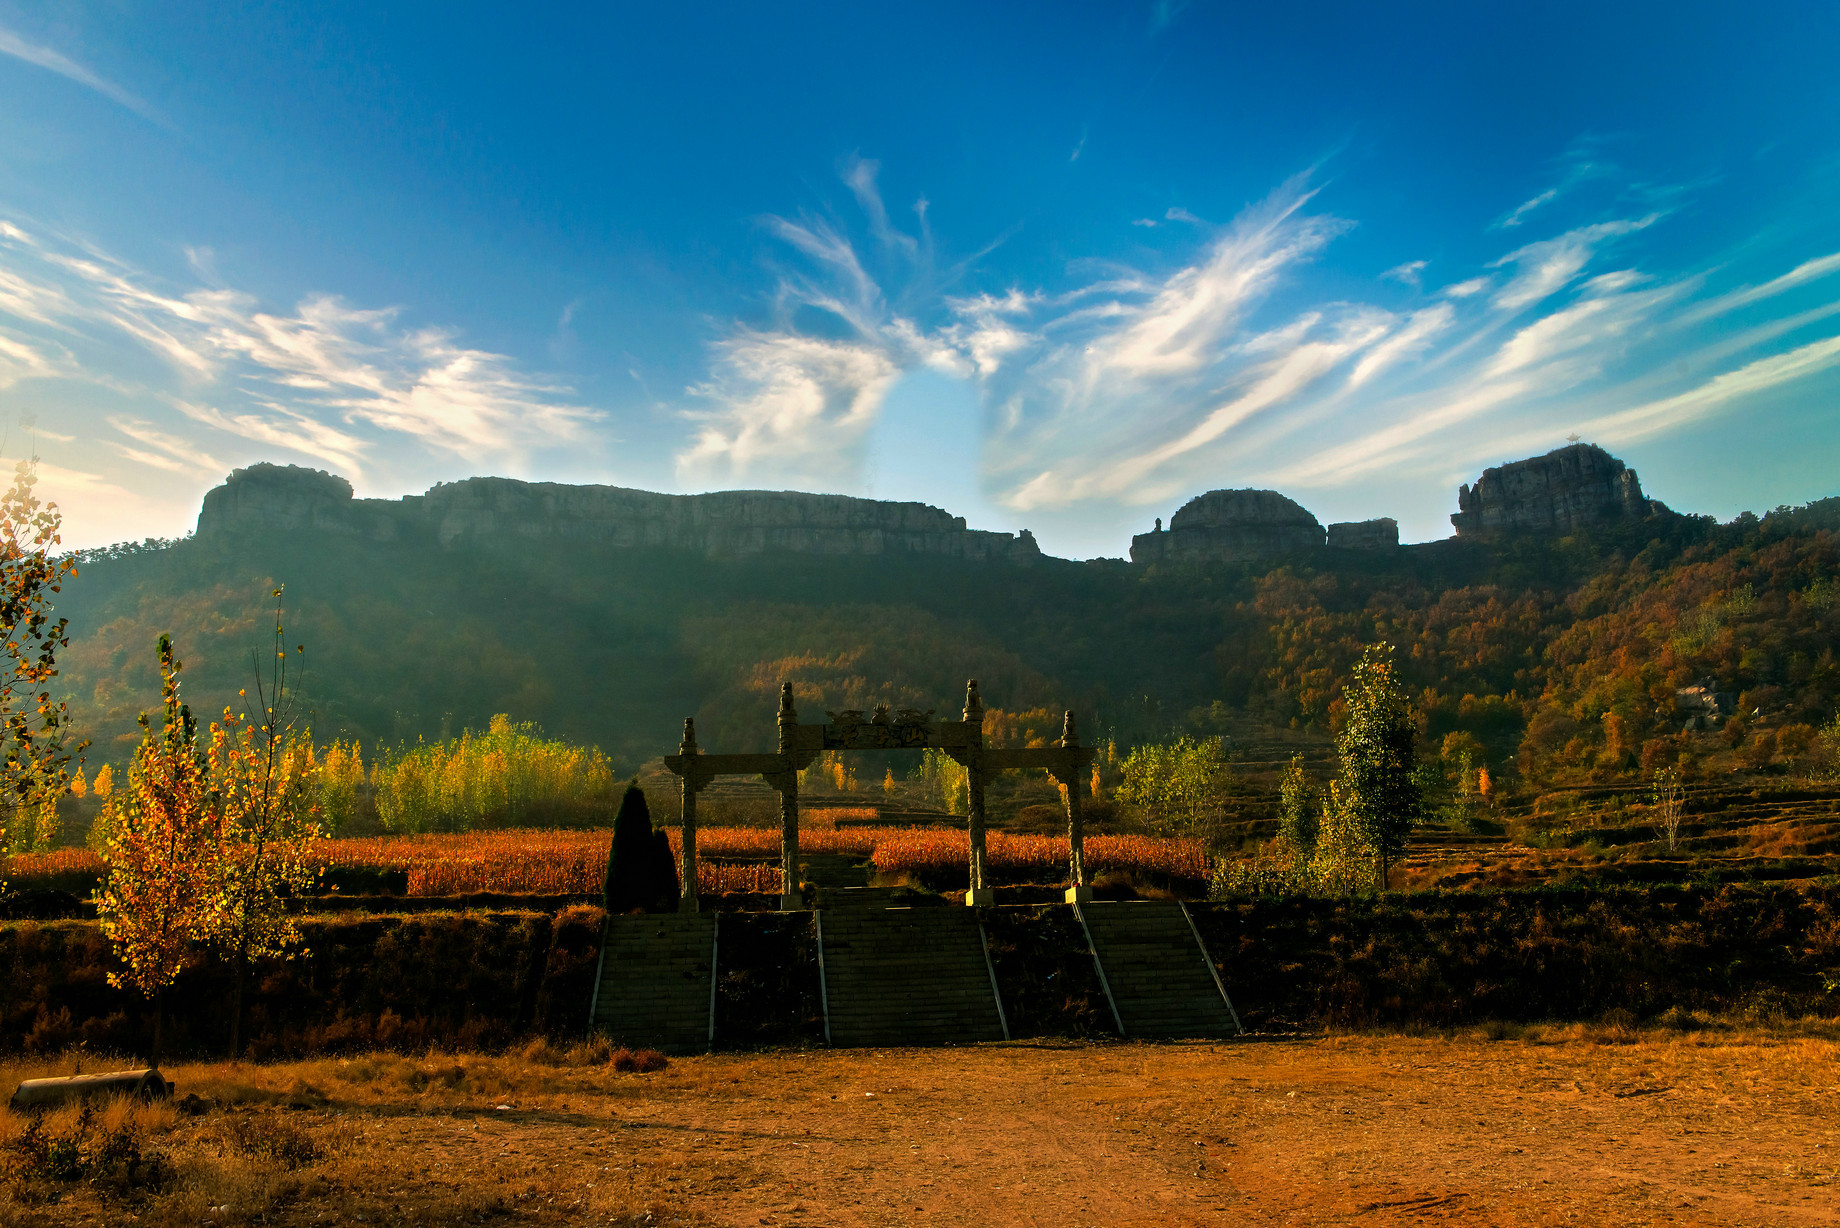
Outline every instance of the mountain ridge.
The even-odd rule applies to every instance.
[[[1006,745],[1057,736],[1062,709],[1077,709],[1083,729],[1123,740],[1246,729],[1332,731],[1341,683],[1363,643],[1395,641],[1428,746],[1454,731],[1472,734],[1497,770],[1585,774],[1639,759],[1647,742],[1677,735],[1673,691],[1710,679],[1762,719],[1814,725],[1833,719],[1840,670],[1840,499],[1728,523],[1651,508],[1550,529],[1473,533],[1393,548],[1333,548],[1315,536],[1283,553],[1225,561],[1207,556],[1132,562],[893,550],[864,553],[712,550],[584,534],[470,528],[439,545],[440,519],[420,515],[415,533],[376,534],[363,520],[324,519],[326,506],[371,511],[319,474],[320,492],[230,532],[208,531],[167,547],[87,555],[57,605],[74,630],[59,683],[98,756],[119,763],[138,736],[134,718],[158,699],[152,644],[163,631],[175,635],[195,712],[235,703],[271,625],[270,591],[284,584],[289,639],[309,646],[305,701],[317,733],[392,742],[481,727],[498,711],[602,748],[632,767],[673,746],[684,717],[695,716],[706,745],[734,751],[769,750],[779,682],[793,681],[801,710],[951,707],[977,676]],[[462,488],[524,494],[500,478]],[[916,523],[927,533],[946,515],[933,508]]]

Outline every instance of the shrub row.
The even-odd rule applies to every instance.
[[[1481,1022],[1592,1019],[1617,1011],[1648,1017],[1672,1010],[1840,1016],[1840,885],[1419,893],[1372,898],[1251,900],[1189,907],[1244,1021],[1253,1030],[1276,1031],[1333,1026],[1457,1026]],[[388,915],[336,914],[305,918],[306,951],[260,966],[249,987],[247,1033],[255,1057],[381,1048],[497,1048],[536,1034],[561,1039],[583,1033],[598,954],[601,909],[579,904],[561,909]],[[0,1049],[53,1050],[75,1043],[127,1052],[145,1051],[152,1026],[146,1003],[107,984],[112,956],[97,924],[75,920],[0,924]],[[810,914],[724,913],[717,1009],[719,1043],[734,1045],[818,1043],[823,1021]],[[993,964],[1014,1035],[1109,1034],[1109,1012],[1079,926],[1064,905],[1027,905],[992,909],[985,917]],[[200,960],[168,996],[168,1052],[216,1053],[227,1042],[229,981],[221,967]]]

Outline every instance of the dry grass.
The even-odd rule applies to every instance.
[[[386,1054],[267,1065],[181,1065],[168,1072],[206,1111],[110,1104],[107,1121],[131,1125],[173,1165],[165,1188],[124,1193],[82,1184],[12,1184],[0,1192],[0,1223],[23,1228],[65,1224],[236,1225],[257,1223],[908,1224],[1416,1223],[1433,1211],[1470,1222],[1623,1224],[1685,1217],[1690,1223],[1830,1224],[1840,1164],[1840,1035],[1824,1020],[1764,1027],[1739,1019],[1691,1018],[1643,1027],[1624,1017],[1584,1025],[1482,1027],[1432,1036],[1350,1034],[1226,1045],[1041,1043],[939,1050],[765,1052],[679,1059],[658,1073],[621,1073],[609,1046],[533,1043],[517,1055]],[[71,1071],[68,1059],[0,1066],[0,1081]],[[23,1119],[0,1114],[0,1130],[16,1138]],[[75,1119],[64,1109],[47,1126],[67,1130]]]
[[[523,1223],[581,1222],[646,1225],[674,1222],[649,1184],[585,1178],[592,1165],[530,1164],[516,1141],[523,1125],[536,1121],[584,1126],[588,1135],[606,1132],[605,1109],[591,1126],[579,1115],[588,1100],[617,1102],[637,1082],[672,1076],[660,1055],[613,1048],[603,1042],[560,1049],[538,1040],[516,1055],[430,1054],[414,1057],[389,1054],[282,1064],[184,1064],[169,1068],[181,1100],[147,1105],[116,1099],[91,1112],[88,1131],[127,1129],[164,1170],[158,1181],[133,1187],[84,1179],[59,1181],[14,1171],[0,1191],[0,1224],[26,1226],[117,1222],[130,1212],[146,1225],[230,1225],[321,1220],[329,1213],[367,1222],[441,1224],[510,1218]],[[10,1088],[22,1079],[116,1068],[119,1060],[75,1053],[55,1060],[0,1062],[0,1083]],[[38,1130],[48,1138],[76,1137],[84,1111],[71,1105],[44,1114]],[[12,1156],[32,1119],[0,1109],[0,1154]],[[398,1145],[406,1124],[422,1144],[408,1161]]]

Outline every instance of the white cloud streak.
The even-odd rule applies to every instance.
[[[1760,392],[1840,366],[1840,337],[1832,337],[1798,347],[1786,353],[1757,360],[1736,370],[1720,374],[1683,393],[1595,418],[1587,426],[1592,435],[1612,444],[1633,441],[1680,428],[1707,417]]]
[[[167,125],[167,121],[145,102],[133,94],[51,48],[29,42],[10,29],[0,26],[0,53],[50,71],[81,85],[158,124]]]
[[[478,466],[517,466],[535,450],[583,444],[600,415],[571,401],[570,389],[522,373],[508,357],[462,345],[451,330],[403,326],[398,309],[360,309],[330,295],[308,296],[290,312],[267,310],[251,296],[225,288],[170,291],[142,272],[89,246],[0,223],[0,386],[34,378],[117,388],[119,382],[84,364],[82,352],[126,345],[155,361],[136,386],[187,423],[300,454],[358,476],[379,448],[459,457]],[[110,425],[131,442],[110,445],[133,462],[173,471],[218,467],[208,450],[182,443],[141,416],[117,416]]]
[[[1551,239],[1529,244],[1495,261],[1491,267],[1514,266],[1516,274],[1493,298],[1494,305],[1505,310],[1518,310],[1549,298],[1572,282],[1608,241],[1646,228],[1659,219],[1653,214],[1638,220],[1620,220],[1578,228]]]
[[[1660,278],[1632,264],[1627,248],[1666,216],[1658,212],[1591,222],[1531,239],[1401,311],[1345,300],[1276,303],[1351,223],[1311,210],[1314,189],[1300,176],[1219,228],[1172,208],[1164,218],[1202,226],[1205,237],[1192,258],[1160,273],[1110,266],[1101,277],[1052,292],[1015,287],[892,310],[888,301],[914,302],[871,273],[876,253],[908,268],[917,254],[880,211],[872,164],[852,164],[845,175],[864,212],[870,245],[859,247],[841,222],[771,219],[768,227],[805,266],[781,277],[772,327],[736,330],[715,347],[712,379],[692,390],[705,404],[692,412],[695,441],[679,455],[680,473],[700,477],[762,473],[850,489],[858,449],[900,373],[926,365],[975,382],[987,408],[985,483],[997,503],[1044,517],[1107,503],[1122,510],[1226,485],[1290,484],[1323,490],[1414,472],[1443,482],[1452,465],[1500,461],[1503,440],[1547,445],[1574,427],[1608,443],[1684,429],[1760,393],[1840,366],[1840,340],[1804,340],[1775,357],[1757,351],[1840,314],[1840,303],[1821,302],[1733,335],[1695,336],[1703,321],[1812,286],[1840,269],[1840,254],[1808,260],[1782,275],[1708,299],[1705,272]],[[1525,232],[1561,189],[1530,199],[1500,226]],[[1426,261],[1397,264],[1381,277],[1419,290]],[[803,325],[799,312],[814,309],[836,325],[830,333]],[[1592,162],[1568,180],[1605,172]]]

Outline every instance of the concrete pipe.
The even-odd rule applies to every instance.
[[[156,1069],[145,1069],[63,1077],[26,1080],[20,1084],[9,1102],[9,1107],[16,1111],[41,1110],[84,1099],[125,1096],[146,1100],[170,1098],[173,1088]]]

